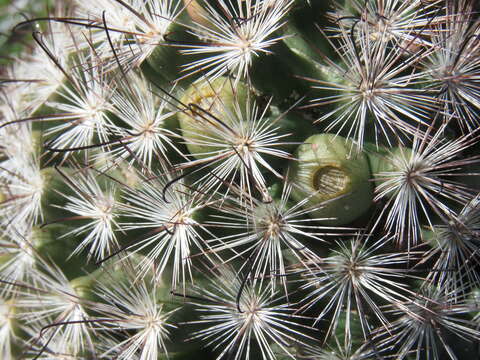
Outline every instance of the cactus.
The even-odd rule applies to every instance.
[[[370,359],[477,359],[480,353],[480,184],[479,180],[480,58],[480,9],[474,0],[44,0],[22,10],[0,1],[0,7],[13,17],[0,19],[10,31],[0,46],[9,56],[2,60],[0,94],[0,359],[226,359],[281,359],[337,360]]]

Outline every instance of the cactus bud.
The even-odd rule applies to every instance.
[[[354,220],[364,213],[371,206],[373,196],[372,187],[369,181],[370,173],[367,157],[362,153],[357,153],[354,145],[347,139],[331,134],[318,134],[310,137],[298,148],[295,155],[298,160],[294,162],[290,172],[291,178],[296,181],[297,186],[292,190],[292,195],[297,202],[309,196],[308,206],[314,206],[323,202],[327,202],[312,214],[320,218],[325,218],[322,223],[334,225],[346,224]]]

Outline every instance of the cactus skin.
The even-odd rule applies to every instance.
[[[480,57],[480,8],[475,0],[44,0],[20,9],[0,0],[0,8],[14,20],[0,18],[11,31],[0,44],[6,55],[0,73],[0,360],[63,359],[206,359],[301,359],[316,360],[405,359],[452,360],[477,357],[480,352],[480,183],[479,179]]]

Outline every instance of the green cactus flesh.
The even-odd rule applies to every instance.
[[[191,359],[242,360],[478,359],[480,352],[480,185],[479,180],[480,70],[480,8],[475,0],[35,0],[0,3],[0,151],[0,359],[128,360]]]

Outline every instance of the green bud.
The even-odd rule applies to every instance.
[[[331,134],[319,134],[309,137],[297,150],[295,156],[299,161],[294,162],[289,175],[294,181],[296,185],[291,194],[296,201],[301,201],[307,197],[311,197],[305,206],[316,206],[326,201],[325,205],[313,212],[314,216],[320,218],[330,218],[321,222],[331,225],[347,224],[366,212],[371,205],[373,196],[370,180],[370,171],[367,158],[363,153],[359,153],[354,145],[350,140]]]
[[[214,130],[222,125],[212,117],[215,117],[228,126],[233,120],[238,110],[243,111],[247,100],[248,92],[247,88],[244,84],[240,82],[235,87],[230,79],[223,77],[219,77],[213,81],[190,86],[182,97],[181,102],[190,106],[190,109],[179,114],[179,120],[188,151],[198,159],[201,159],[209,156],[202,153],[215,151],[221,149],[213,146],[205,146],[197,143],[205,141],[206,137],[212,137],[212,142],[220,135]],[[197,106],[205,111],[200,110],[196,111]],[[218,138],[220,142],[225,140]]]

